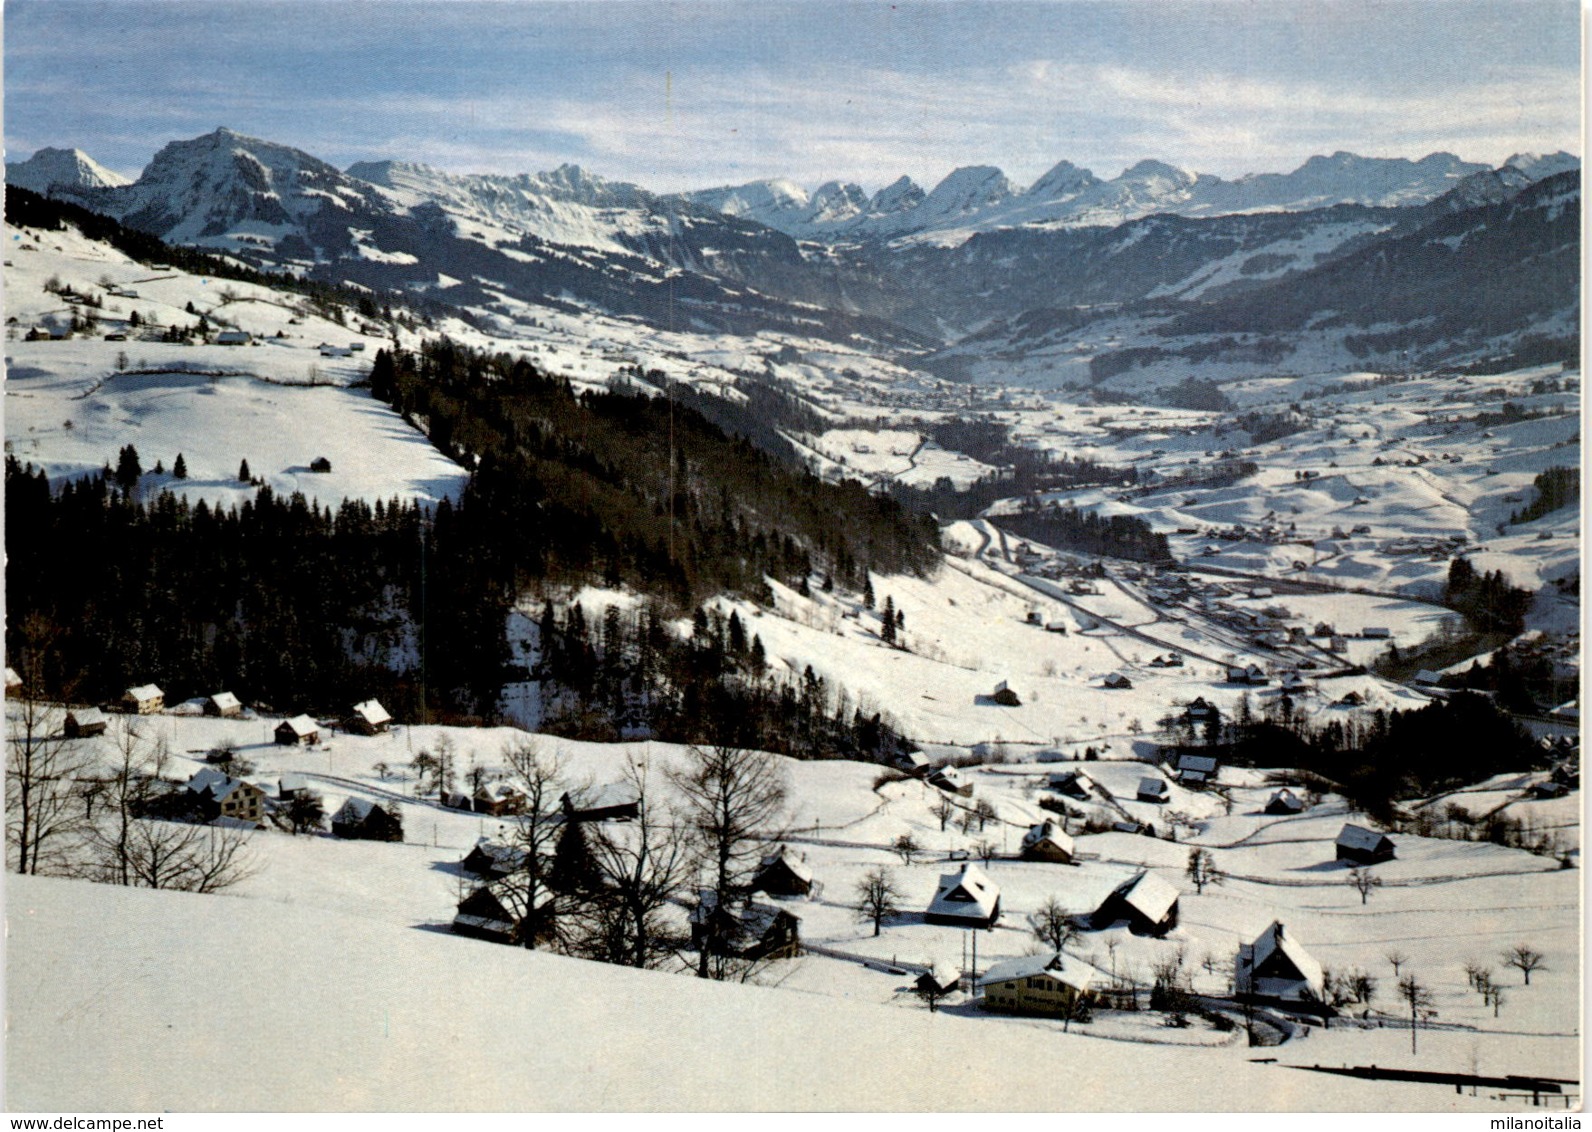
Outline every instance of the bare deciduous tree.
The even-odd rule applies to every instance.
[[[1369,895],[1383,884],[1382,879],[1369,870],[1353,866],[1349,871],[1347,878],[1347,883],[1358,892],[1362,900],[1362,905],[1367,903]]]
[[[725,910],[749,894],[757,863],[775,836],[774,825],[784,811],[788,794],[787,775],[774,755],[725,745],[690,747],[690,764],[669,774],[683,801],[683,820],[693,835],[718,909]],[[725,914],[705,917],[698,961],[698,976],[706,978],[711,976],[710,953],[726,951],[730,941],[720,937],[737,922]]]
[[[1053,950],[1060,951],[1077,933],[1071,912],[1052,894],[1036,910],[1028,915],[1029,930],[1040,943]]]
[[[671,949],[667,931],[660,914],[685,885],[689,874],[689,841],[684,828],[664,806],[648,804],[648,769],[641,763],[632,763],[626,773],[640,801],[638,819],[615,828],[602,828],[590,844],[612,895],[598,910],[599,941],[609,950],[609,961],[640,967],[654,966]]]
[[[940,832],[944,832],[948,823],[956,813],[956,806],[942,793],[930,807],[930,813],[938,819]]]
[[[1524,984],[1529,986],[1531,982],[1531,975],[1534,971],[1546,969],[1544,965],[1545,955],[1521,943],[1502,953],[1501,959],[1505,966],[1513,967],[1521,971],[1524,978]]]
[[[1412,1054],[1417,1053],[1417,1034],[1419,1022],[1423,1019],[1430,1017],[1433,1000],[1431,993],[1412,972],[1399,980],[1398,985],[1399,997],[1409,1006],[1411,1022],[1411,1042]]]
[[[511,784],[523,799],[511,837],[518,854],[515,868],[494,886],[494,891],[515,920],[520,944],[528,948],[557,935],[557,924],[550,881],[557,842],[564,826],[561,801],[565,788],[560,762],[531,737],[504,747],[503,755]]]
[[[1407,954],[1397,949],[1393,949],[1384,954],[1384,958],[1392,966],[1395,978],[1399,978],[1402,965],[1409,962],[1409,958]]]
[[[921,850],[920,846],[910,833],[902,833],[891,845],[892,850],[900,856],[904,865],[911,866],[916,856]]]
[[[1197,894],[1202,894],[1204,887],[1208,885],[1221,885],[1225,880],[1227,875],[1218,868],[1212,855],[1208,850],[1196,848],[1191,849],[1186,868],[1186,875],[1195,884]]]
[[[884,920],[900,911],[899,903],[902,894],[889,870],[881,866],[868,871],[856,885],[853,908],[863,920],[872,922],[875,936],[880,936]]]
[[[88,760],[81,744],[63,735],[65,709],[36,697],[37,674],[24,672],[22,693],[7,712],[8,743],[6,785],[7,817],[7,839],[12,855],[12,866],[20,873],[33,874],[61,867],[65,841],[81,824],[85,816],[79,809],[86,801],[77,796]],[[92,795],[85,805],[92,808]]]

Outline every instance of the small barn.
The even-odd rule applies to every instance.
[[[1361,637],[1364,639],[1390,639],[1392,635],[1390,629],[1386,627],[1375,626],[1373,627],[1363,627],[1361,631]]]
[[[1336,839],[1336,859],[1359,865],[1371,865],[1392,859],[1395,855],[1395,846],[1391,839],[1379,832],[1351,823],[1346,823]]]
[[[1183,753],[1177,756],[1175,762],[1175,773],[1177,781],[1182,785],[1196,788],[1204,786],[1216,779],[1219,771],[1219,764],[1216,757]]]
[[[1325,975],[1319,962],[1305,950],[1280,921],[1274,921],[1253,943],[1239,944],[1234,971],[1234,988],[1236,997],[1282,1004],[1297,1003],[1320,1003],[1324,997]]]
[[[1276,791],[1271,797],[1264,808],[1263,812],[1268,815],[1281,816],[1300,814],[1305,808],[1304,802],[1285,786]]]
[[[237,329],[227,329],[217,334],[214,341],[216,345],[231,346],[251,345],[252,337],[248,332]]]
[[[402,841],[402,822],[382,807],[367,799],[349,797],[332,818],[332,833],[338,838],[383,841]]]
[[[278,797],[282,802],[290,801],[308,790],[308,780],[301,774],[285,774],[278,780]]]
[[[993,702],[999,705],[1012,707],[1021,706],[1021,700],[1015,690],[1010,687],[1008,681],[1002,679],[995,687],[990,697]]]
[[[489,880],[499,879],[519,870],[526,861],[525,849],[508,842],[482,837],[462,861],[461,866],[464,871]]]
[[[1140,779],[1136,796],[1138,801],[1152,803],[1165,803],[1170,799],[1169,786],[1166,780],[1157,776],[1145,776]]]
[[[332,465],[330,460],[324,456],[320,456],[311,461],[309,468],[312,473],[325,474],[332,472]]]
[[[1351,690],[1335,702],[1338,706],[1351,707],[1356,707],[1363,706],[1365,702],[1365,698],[1361,692],[1355,690]]]
[[[391,716],[376,699],[370,699],[356,704],[344,722],[344,730],[352,733],[370,736],[388,731],[391,723]]]
[[[935,964],[918,976],[914,983],[914,990],[920,994],[942,996],[949,994],[959,989],[962,978],[962,972],[954,966]]]
[[[973,792],[973,785],[957,766],[947,765],[936,769],[929,775],[927,781],[932,785],[942,790],[962,796],[970,796]]]
[[[1183,714],[1184,721],[1193,729],[1203,730],[1213,723],[1219,724],[1221,718],[1219,710],[1200,696],[1185,707]]]
[[[161,712],[164,707],[164,695],[161,689],[152,683],[127,689],[122,698],[121,703],[124,711],[135,714],[152,714]]]
[[[984,992],[981,1002],[985,1009],[1060,1017],[1071,1017],[1081,1001],[1087,1001],[1093,997],[1091,988],[1097,973],[1095,969],[1077,959],[1058,952],[1009,959],[993,964],[977,983]]]
[[[516,942],[517,928],[515,917],[508,911],[490,887],[483,886],[473,892],[458,904],[452,928],[456,934],[498,943],[511,944]]]
[[[774,896],[795,896],[806,897],[814,894],[814,875],[805,858],[805,854],[781,845],[776,852],[762,858],[752,886],[753,891],[761,891]]]
[[[96,707],[74,708],[66,713],[64,721],[64,734],[69,738],[82,738],[105,734],[109,720],[103,711]]]
[[[927,775],[931,769],[930,760],[921,752],[915,751],[898,755],[895,761],[898,769],[914,776],[921,777]]]
[[[281,722],[273,732],[275,742],[280,745],[313,745],[319,741],[319,726],[313,718],[306,714],[301,714]]]
[[[242,705],[237,696],[230,692],[222,691],[208,697],[204,702],[203,710],[206,715],[221,718],[238,718],[242,712]]]
[[[969,862],[959,873],[942,875],[936,893],[925,914],[926,922],[956,926],[992,928],[999,919],[1001,906],[999,889],[977,864]]]
[[[632,783],[623,782],[606,785],[589,791],[564,793],[561,798],[561,807],[568,821],[588,822],[618,820],[636,820],[640,815],[642,796]]]
[[[1096,786],[1091,776],[1081,770],[1072,770],[1051,775],[1047,782],[1048,788],[1059,793],[1078,800],[1089,800]]]
[[[1179,912],[1178,905],[1179,895],[1175,887],[1154,872],[1144,871],[1117,887],[1091,916],[1091,925],[1096,931],[1106,928],[1125,920],[1134,935],[1163,936],[1177,926]]]
[[[1024,836],[1020,853],[1021,859],[1069,864],[1075,859],[1075,844],[1072,837],[1054,821],[1046,820],[1030,828]]]
[[[1131,689],[1133,686],[1131,678],[1119,671],[1107,675],[1103,680],[1102,687],[1109,689]]]

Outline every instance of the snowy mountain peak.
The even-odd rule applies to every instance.
[[[1163,182],[1171,186],[1184,187],[1193,185],[1199,178],[1197,174],[1154,159],[1145,159],[1126,169],[1117,180],[1121,182],[1142,183]]]
[[[1024,195],[1035,200],[1063,200],[1071,198],[1099,183],[1099,179],[1089,170],[1077,166],[1064,159],[1054,166],[1030,187]]]
[[[868,210],[872,215],[887,215],[913,209],[924,200],[926,193],[909,177],[904,175],[878,192],[869,201]]]
[[[968,166],[954,169],[927,196],[920,207],[931,215],[941,217],[965,214],[1002,203],[1016,195],[1016,189],[1000,169],[990,166]]]
[[[1541,180],[1559,173],[1580,168],[1580,159],[1564,150],[1549,154],[1519,153],[1512,156],[1504,163],[1506,167],[1517,169],[1533,181]]]
[[[127,185],[128,179],[100,165],[80,150],[45,147],[37,151],[26,161],[6,164],[5,183],[47,195],[54,189],[75,190],[89,190]]]

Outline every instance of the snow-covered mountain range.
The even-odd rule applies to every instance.
[[[1346,203],[1385,208],[1418,205],[1438,198],[1470,176],[1488,171],[1488,167],[1439,152],[1415,161],[1400,158],[1366,158],[1342,151],[1311,158],[1290,174],[1261,173],[1230,180],[1178,168],[1157,160],[1143,160],[1109,181],[1067,161],[1060,162],[1028,188],[1022,190],[995,167],[959,167],[927,194],[906,177],[870,197],[857,185],[831,182],[810,195],[790,181],[774,180],[684,194],[692,202],[769,225],[799,238],[821,240],[911,238],[945,244],[961,244],[971,233],[1014,227],[1058,228],[1118,225],[1156,212],[1195,217],[1273,211],[1300,212]],[[1505,165],[1532,181],[1579,166],[1577,158],[1563,152],[1550,155],[1520,154]]]
[[[47,195],[54,189],[93,189],[121,186],[129,183],[125,177],[102,166],[80,150],[45,147],[37,151],[25,161],[6,163],[5,178],[8,185],[23,187]]]

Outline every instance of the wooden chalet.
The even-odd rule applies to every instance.
[[[285,774],[278,780],[278,799],[284,802],[293,800],[310,789],[308,781],[302,774]]]
[[[351,733],[370,736],[388,731],[392,721],[390,715],[377,700],[371,699],[356,704],[343,724],[344,730]]]
[[[936,893],[925,914],[926,922],[956,926],[992,928],[1000,918],[1001,902],[999,889],[977,864],[969,862],[959,873],[942,875]]]
[[[186,789],[205,821],[227,820],[257,827],[263,824],[266,808],[265,793],[258,787],[240,779],[234,778],[217,769],[207,767],[199,770],[186,784]]]
[[[383,841],[402,841],[402,829],[400,820],[371,800],[350,796],[332,817],[332,834],[338,838]]]
[[[70,709],[65,716],[63,725],[64,733],[67,738],[82,738],[105,734],[108,726],[108,718],[103,711],[96,707]]]
[[[1138,801],[1152,803],[1166,803],[1170,800],[1169,785],[1166,780],[1158,776],[1147,776],[1141,778],[1138,784],[1136,795]]]
[[[752,885],[753,891],[761,891],[774,896],[795,896],[806,897],[814,895],[814,875],[805,858],[805,854],[782,845],[775,853],[765,856],[761,860]]]
[[[1107,675],[1103,680],[1102,686],[1107,689],[1131,689],[1133,686],[1131,678],[1119,671]]]
[[[927,778],[928,783],[942,790],[962,796],[970,796],[973,792],[973,785],[957,766],[947,765],[935,769]]]
[[[1078,800],[1090,800],[1092,790],[1096,789],[1092,777],[1082,770],[1070,770],[1049,776],[1047,783],[1049,789]]]
[[[519,870],[526,862],[526,854],[523,848],[504,841],[482,837],[462,861],[461,866],[464,871],[488,880],[500,879]]]
[[[1130,930],[1135,935],[1163,936],[1177,926],[1179,912],[1178,905],[1179,895],[1175,887],[1154,872],[1144,871],[1117,887],[1091,916],[1091,927],[1098,931],[1125,920]]]
[[[1306,808],[1303,801],[1289,789],[1285,787],[1278,790],[1270,797],[1263,811],[1266,815],[1283,816],[1299,814]]]
[[[962,979],[962,972],[957,968],[947,965],[936,964],[920,974],[914,982],[914,988],[919,994],[947,995],[959,989]]]
[[[1346,823],[1335,841],[1336,859],[1358,865],[1371,865],[1393,859],[1395,855],[1395,843],[1382,833],[1351,823]]]
[[[1216,757],[1186,753],[1180,753],[1175,757],[1174,766],[1175,776],[1180,785],[1198,788],[1214,781],[1219,774],[1219,763]]]
[[[482,886],[458,903],[456,915],[452,923],[452,930],[458,934],[497,943],[512,944],[516,942],[518,933],[516,918],[508,911],[490,887]]]
[[[1322,1003],[1325,993],[1325,977],[1321,965],[1292,936],[1280,921],[1274,921],[1253,943],[1239,944],[1234,971],[1234,995],[1241,999],[1279,1004]]]
[[[227,691],[222,691],[207,697],[203,706],[204,713],[208,716],[223,718],[236,718],[242,715],[242,705],[236,695]]]
[[[635,820],[640,816],[641,796],[633,783],[621,782],[582,792],[565,792],[561,798],[561,805],[567,820],[585,822],[617,820]]]
[[[319,742],[319,725],[314,719],[306,714],[299,715],[282,721],[273,731],[275,743],[279,745],[312,745]]]
[[[252,343],[252,336],[246,331],[235,329],[227,329],[218,333],[214,339],[216,345],[232,346],[248,345]]]
[[[718,954],[753,960],[793,958],[801,954],[800,917],[786,908],[752,900],[738,901],[723,912],[719,910],[716,893],[711,890],[701,890],[697,905],[689,912],[692,948],[701,949],[707,940],[709,924],[714,924],[714,949]]]
[[[164,709],[164,695],[161,689],[152,683],[128,688],[121,699],[122,710],[134,714],[156,714]]]
[[[1073,863],[1076,853],[1074,839],[1054,821],[1046,820],[1031,827],[1024,836],[1020,854],[1021,859],[1067,864]]]
[[[1058,952],[1009,959],[993,964],[977,983],[984,993],[980,1001],[985,1009],[1008,1012],[1063,1017],[1071,1017],[1080,1003],[1093,999],[1092,987],[1099,973],[1085,962]]]

